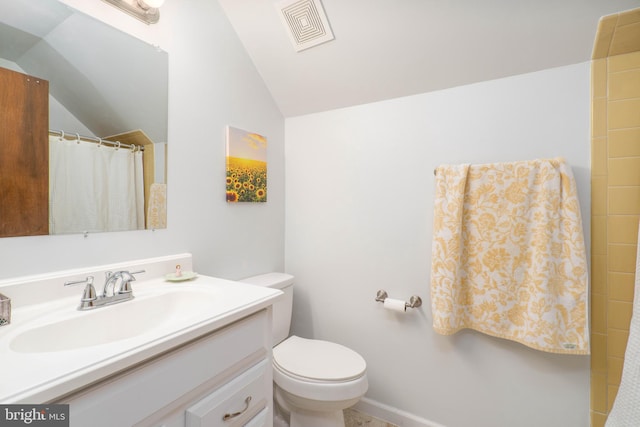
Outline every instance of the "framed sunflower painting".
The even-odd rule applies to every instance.
[[[267,202],[267,140],[264,136],[229,126],[227,126],[226,151],[226,200],[231,203],[240,202]]]

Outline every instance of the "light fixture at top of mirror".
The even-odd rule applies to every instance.
[[[138,4],[144,9],[153,8],[159,8],[164,4],[164,0],[137,0]]]
[[[160,16],[159,9],[165,1],[163,0],[102,0],[116,7],[126,13],[138,19],[147,24],[153,24],[158,22]]]

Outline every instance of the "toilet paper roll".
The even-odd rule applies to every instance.
[[[405,301],[396,299],[386,298],[383,304],[384,308],[390,310],[398,312],[405,312],[406,310]]]

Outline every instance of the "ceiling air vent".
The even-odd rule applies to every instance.
[[[276,4],[281,19],[290,37],[295,50],[298,52],[334,39],[334,37],[325,14],[320,0],[285,0]]]

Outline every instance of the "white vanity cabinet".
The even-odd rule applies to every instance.
[[[58,401],[70,404],[70,426],[75,427],[124,427],[129,426],[182,427],[248,426],[253,427],[272,426],[271,318],[269,307],[161,355],[140,363],[136,366]]]

